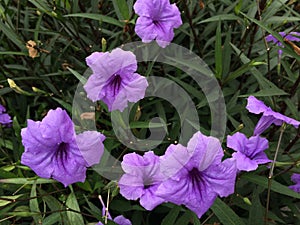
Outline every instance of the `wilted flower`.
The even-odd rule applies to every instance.
[[[292,32],[288,33],[284,32],[279,32],[280,35],[285,39],[289,41],[295,41],[299,42],[300,40],[300,33],[296,32]],[[284,48],[284,46],[278,39],[273,36],[274,35],[268,34],[270,35],[266,36],[266,41],[270,42],[272,41],[273,43],[278,45],[279,47]],[[282,54],[282,50],[280,48],[278,51],[279,56],[283,55]]]
[[[109,111],[118,110],[122,111],[127,106],[128,102],[136,102],[143,98],[145,94],[145,91],[148,85],[146,78],[136,73],[137,67],[137,63],[135,55],[129,51],[125,51],[119,48],[117,48],[110,52],[103,53],[99,52],[95,52],[86,58],[87,65],[92,69],[93,73],[89,78],[87,82],[84,86],[88,97],[93,101],[101,100],[107,104]]]
[[[288,187],[291,189],[295,191],[296,192],[300,193],[300,174],[298,174],[294,173],[291,177],[291,179],[295,184]]]
[[[86,176],[86,168],[99,162],[104,150],[103,142],[105,138],[105,136],[95,131],[87,131],[77,135],[75,133],[73,122],[65,111],[58,107],[56,110],[50,110],[40,123],[40,121],[36,122],[31,120],[27,120],[27,128],[23,128],[21,132],[22,140],[25,150],[21,158],[21,163],[28,166],[39,176],[45,178],[52,178],[62,183],[66,186],[79,181],[84,183]]]
[[[5,125],[7,125],[11,123],[12,121],[10,116],[6,113],[5,114],[6,110],[4,106],[0,104],[0,124]]]
[[[137,0],[134,6],[135,13],[140,16],[136,22],[135,31],[142,41],[146,43],[150,42],[155,39],[160,46],[164,48],[171,42],[174,37],[174,33],[173,29],[179,27],[182,23],[179,10],[175,4],[170,4],[169,0]]]
[[[259,135],[265,131],[271,124],[276,124],[274,125],[280,126],[284,123],[282,122],[292,125],[297,129],[300,123],[299,121],[298,121],[283,115],[277,112],[274,112],[271,108],[266,106],[263,102],[257,99],[253,96],[249,96],[247,100],[248,100],[248,103],[246,107],[248,111],[252,113],[257,114],[263,113],[262,117],[261,117],[256,126],[254,131],[254,135]]]
[[[180,145],[170,145],[167,150],[164,156],[161,156],[161,169],[163,174],[170,178],[166,180],[158,187],[156,194],[168,201],[179,205],[183,204],[188,208],[196,213],[199,218],[210,208],[217,196],[226,197],[234,192],[235,180],[237,172],[235,160],[231,159],[227,159],[222,162],[222,158],[224,154],[220,143],[218,139],[213,137],[208,137],[198,132],[189,140],[187,147]]]
[[[122,215],[118,216],[113,219],[112,218],[110,214],[106,208],[104,203],[100,195],[99,198],[102,205],[102,216],[105,216],[106,215],[109,220],[113,220],[116,224],[121,225],[132,225],[132,223],[127,219],[123,216]],[[101,222],[99,222],[95,225],[105,225]]]
[[[237,169],[243,171],[249,171],[256,170],[258,166],[258,164],[264,164],[272,161],[268,159],[268,158],[264,152],[268,147],[268,139],[257,136],[253,136],[248,139],[245,135],[239,132],[238,132],[233,135],[227,137],[227,147],[231,148],[237,152],[233,153],[232,156],[235,160],[236,158]]]
[[[118,183],[120,189],[120,193],[127,199],[132,200],[136,200],[140,197],[140,204],[148,210],[151,210],[164,201],[162,198],[156,196],[155,193],[163,178],[159,168],[159,157],[155,155],[152,151],[144,153],[144,156],[141,156],[135,153],[126,154],[123,158],[121,165],[125,173],[121,178]]]

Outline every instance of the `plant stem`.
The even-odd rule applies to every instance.
[[[278,142],[275,153],[273,161],[271,164],[271,166],[268,178],[268,185],[267,200],[265,214],[265,225],[269,224],[268,223],[268,217],[269,207],[270,199],[271,183],[273,176],[275,165],[279,150],[282,139],[282,138],[286,125],[287,124],[283,123],[280,130],[280,134]]]

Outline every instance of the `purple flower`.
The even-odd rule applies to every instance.
[[[95,131],[87,131],[77,135],[75,133],[73,122],[65,111],[58,107],[56,110],[50,110],[43,120],[36,122],[31,120],[27,120],[27,128],[23,128],[21,132],[22,140],[25,150],[21,158],[21,163],[28,166],[39,176],[45,178],[52,178],[62,183],[66,186],[79,181],[84,182],[86,177],[86,167],[93,165],[99,162],[104,150],[103,142],[105,138],[105,136]]]
[[[155,155],[152,151],[144,153],[144,157],[134,153],[127,154],[123,157],[122,168],[125,172],[119,181],[120,192],[126,199],[131,200],[136,200],[140,197],[140,203],[146,210],[151,210],[164,201],[162,198],[156,196],[155,192],[163,179],[163,177],[159,169],[159,157]]]
[[[113,220],[116,224],[121,225],[132,225],[130,220],[126,219],[124,216],[121,215],[116,217]],[[107,211],[107,218],[110,220],[112,220],[112,218],[110,214],[106,208],[104,203],[100,195],[99,198],[102,205],[102,216],[105,216]],[[101,222],[99,222],[95,225],[105,225]]]
[[[298,174],[294,173],[291,177],[291,180],[295,183],[297,183],[288,187],[296,192],[300,193],[300,174]]]
[[[179,10],[175,4],[170,4],[169,0],[137,0],[134,6],[135,13],[140,16],[136,22],[135,31],[140,38],[141,38],[143,42],[148,43],[155,39],[159,46],[164,48],[171,42],[174,37],[173,29],[179,27],[182,23]]]
[[[234,150],[238,152],[232,154],[232,157],[236,160],[237,168],[238,170],[243,171],[249,171],[256,170],[258,166],[258,164],[264,164],[272,161],[270,160],[269,160],[264,152],[264,150],[268,148],[268,142],[266,138],[264,138],[257,136],[253,136],[248,139],[244,134],[238,132],[231,136],[227,136],[227,147],[234,149]]]
[[[166,180],[158,187],[156,194],[168,201],[179,205],[183,204],[188,208],[196,213],[199,218],[210,208],[217,196],[226,197],[234,192],[235,181],[237,172],[235,160],[231,159],[227,159],[222,162],[223,152],[221,145],[218,139],[213,137],[208,137],[198,132],[189,140],[187,147],[180,145],[170,145],[167,150],[164,156],[161,157],[161,169],[163,174],[170,178]]]
[[[7,125],[11,123],[12,121],[10,116],[6,113],[5,114],[6,110],[5,107],[0,104],[0,124],[5,125]]]
[[[288,33],[283,32],[279,32],[280,35],[285,39],[289,41],[295,41],[299,42],[300,40],[300,33],[296,32],[291,32],[287,34]],[[270,42],[272,41],[273,43],[278,45],[279,47],[284,48],[284,46],[278,39],[273,36],[274,35],[268,34],[270,35],[266,36],[266,41]],[[283,55],[282,54],[282,50],[280,48],[278,51],[279,56]]]
[[[300,122],[276,112],[274,112],[271,108],[266,106],[263,102],[257,99],[253,96],[249,96],[247,100],[248,100],[248,103],[246,107],[248,111],[252,113],[257,114],[263,113],[262,117],[261,117],[256,126],[254,132],[254,136],[259,135],[265,131],[271,124],[274,124],[278,126],[281,126],[284,122],[288,124],[293,125],[297,129],[300,123]]]
[[[107,104],[109,111],[117,110],[123,111],[126,106],[127,108],[127,101],[136,102],[143,98],[145,94],[145,91],[148,85],[146,78],[136,73],[137,67],[137,63],[135,55],[129,51],[125,51],[119,48],[117,48],[110,52],[103,53],[99,52],[95,52],[86,58],[87,65],[92,69],[93,73],[89,78],[87,82],[84,86],[88,97],[93,101],[101,100]]]

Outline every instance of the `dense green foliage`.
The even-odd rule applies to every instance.
[[[19,1],[0,0],[0,103],[6,107],[8,112],[13,118],[12,127],[0,127],[0,224],[76,224],[94,224],[102,219],[99,195],[106,199],[109,194],[110,198],[109,209],[113,217],[121,214],[130,219],[133,225],[146,225],[161,224],[165,225],[210,224],[300,224],[300,195],[288,188],[292,184],[290,177],[292,173],[300,173],[300,130],[288,125],[283,134],[273,178],[268,186],[269,167],[262,165],[256,171],[238,174],[235,193],[225,199],[218,199],[208,212],[199,220],[195,214],[184,207],[174,205],[170,203],[163,204],[151,211],[146,211],[137,202],[124,199],[118,192],[116,182],[105,179],[92,169],[88,170],[86,183],[77,183],[65,188],[59,183],[52,180],[38,178],[29,168],[19,162],[23,151],[20,132],[26,126],[26,119],[41,120],[50,108],[62,107],[72,114],[72,102],[79,80],[87,68],[85,58],[95,51],[109,51],[123,44],[141,40],[134,32],[134,25],[137,17],[133,10],[134,0],[93,0],[89,1],[67,0],[39,0]],[[250,136],[259,117],[245,110],[246,96],[255,95],[275,110],[299,121],[300,88],[300,57],[297,53],[297,47],[283,41],[278,32],[299,31],[300,11],[298,1],[277,0],[263,1],[239,0],[235,1],[223,0],[218,1],[179,0],[175,2],[182,13],[183,26],[175,30],[174,43],[186,47],[202,58],[214,73],[221,87],[226,104],[227,118],[226,136],[238,130]],[[164,153],[166,146],[177,141],[180,135],[180,118],[171,105],[162,99],[156,98],[145,98],[138,103],[142,110],[132,113],[133,134],[142,139],[149,135],[148,124],[152,117],[159,116],[165,119],[168,133],[163,142],[154,152],[159,155]],[[189,95],[197,106],[202,130],[205,134],[210,128],[210,109],[200,87],[182,71],[161,63],[141,62],[138,70],[140,74],[152,74],[170,79],[178,83]],[[111,125],[110,114],[104,105],[99,103],[96,108],[96,122],[98,130],[107,136],[105,146],[113,155],[120,158],[126,153],[131,151],[116,139]],[[273,160],[280,134],[280,127],[273,126],[264,134],[270,142],[270,147],[266,152],[269,158]],[[264,40],[267,34],[272,34],[284,43],[283,56],[278,58],[278,46]],[[30,50],[38,53],[37,57],[31,58],[25,44],[30,40],[36,41],[37,47]],[[232,152],[224,145],[225,153],[229,156]],[[14,80],[15,85],[9,84],[8,79]],[[264,217],[268,210],[268,220]]]

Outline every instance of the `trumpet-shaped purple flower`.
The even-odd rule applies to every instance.
[[[119,181],[120,192],[126,199],[131,200],[136,200],[140,197],[140,203],[146,210],[151,210],[164,201],[165,200],[155,195],[155,192],[163,179],[162,175],[159,168],[159,157],[155,155],[152,151],[145,153],[143,157],[135,153],[126,154],[123,159],[122,164],[121,162],[122,168],[125,172]]]
[[[145,91],[148,85],[146,78],[136,73],[137,67],[137,63],[135,55],[129,51],[125,51],[119,48],[117,48],[110,52],[103,53],[99,52],[95,52],[86,58],[87,65],[92,69],[93,74],[89,78],[87,82],[84,86],[88,97],[93,101],[101,100],[106,103],[110,111],[115,110],[123,111],[125,107],[127,107],[128,102],[136,102],[143,98],[145,94]]]
[[[113,220],[116,224],[121,225],[132,225],[131,221],[127,219],[123,216],[122,215],[118,216],[113,219],[112,218],[110,214],[106,208],[104,203],[100,195],[99,197],[100,201],[102,205],[102,216],[105,216],[107,211],[107,217],[109,220]],[[101,222],[99,222],[95,225],[105,225]]]
[[[27,121],[27,128],[23,128],[21,132],[22,140],[25,150],[21,158],[21,163],[28,166],[39,176],[45,178],[52,178],[62,183],[66,186],[79,181],[84,182],[86,175],[86,168],[99,162],[104,150],[103,142],[105,138],[105,136],[95,131],[87,131],[77,135],[75,133],[73,122],[65,111],[58,107],[56,110],[50,110],[40,123],[30,120]]]
[[[300,40],[300,33],[296,32],[291,32],[287,34],[286,32],[279,32],[280,35],[285,39],[289,41],[295,41],[299,42]],[[273,36],[274,35],[268,34],[270,35],[266,36],[266,41],[271,42],[271,41],[275,44],[282,48],[284,48],[284,46],[278,39]],[[278,50],[278,55],[281,56],[282,54],[283,53],[281,49]]]
[[[248,111],[252,113],[257,114],[263,113],[262,117],[261,117],[256,126],[254,132],[254,136],[259,135],[265,131],[271,124],[276,124],[274,125],[280,126],[284,123],[286,123],[292,125],[297,129],[300,123],[299,121],[298,121],[283,115],[277,112],[274,112],[271,108],[266,106],[263,102],[257,99],[253,96],[249,96],[247,100],[248,100],[248,103],[246,107]]]
[[[7,125],[11,123],[12,121],[10,116],[6,113],[5,114],[6,110],[5,107],[0,104],[0,124],[5,125]]]
[[[231,159],[226,159],[222,163],[223,151],[219,140],[213,137],[208,137],[198,132],[189,140],[187,147],[180,145],[170,145],[167,150],[164,156],[161,156],[161,170],[164,175],[170,177],[158,187],[156,194],[168,201],[179,205],[183,204],[188,208],[196,213],[199,218],[209,209],[218,195],[222,197],[228,196],[234,192],[235,181],[237,172],[235,160]]]
[[[135,31],[142,41],[146,43],[150,42],[155,39],[159,46],[164,48],[171,42],[174,37],[174,33],[173,29],[179,27],[182,23],[179,10],[175,4],[170,4],[169,0],[137,0],[134,6],[135,13],[140,16],[136,22]]]
[[[298,174],[294,173],[291,177],[291,179],[295,184],[288,187],[291,189],[295,191],[296,192],[300,193],[300,174]]]
[[[237,169],[241,171],[249,171],[256,170],[258,166],[258,164],[264,164],[272,161],[270,160],[269,160],[264,152],[268,147],[268,139],[257,136],[253,136],[248,139],[244,134],[238,132],[233,135],[227,137],[227,147],[234,149],[236,152],[232,154],[232,158],[236,159]]]

